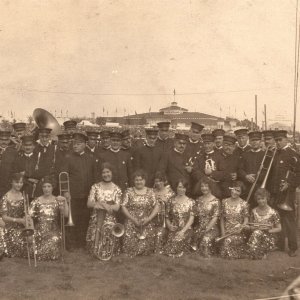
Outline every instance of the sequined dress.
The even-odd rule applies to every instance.
[[[224,219],[224,223],[225,233],[226,234],[237,229],[237,226],[243,224],[245,218],[249,217],[248,205],[243,199],[239,199],[234,205],[230,203],[230,198],[228,198],[223,200],[222,204],[221,213]],[[241,233],[237,233],[228,237],[223,240],[221,245],[220,252],[221,257],[226,258],[234,259],[241,258],[245,255],[246,247],[246,236],[244,231],[239,232]]]
[[[104,189],[103,185],[101,182],[94,184],[91,188],[89,196],[89,202],[94,203],[104,202],[110,204],[121,204],[121,200],[122,194],[121,189],[117,185],[113,183],[111,189]],[[93,209],[90,219],[86,237],[87,245],[87,250],[92,254],[94,253],[95,239],[97,227],[98,211],[99,210]],[[109,222],[116,223],[116,219],[115,214],[111,214],[105,213],[105,217],[102,224]],[[118,238],[114,238],[114,256],[120,252],[120,242]],[[101,228],[103,226],[98,224]]]
[[[162,253],[163,247],[166,241],[168,231],[166,227],[164,227],[164,220],[167,208],[169,205],[171,198],[175,196],[175,194],[169,185],[165,187],[166,192],[164,194],[160,194],[159,195],[158,190],[154,189],[155,196],[157,201],[159,205],[159,211],[157,216],[155,219],[156,235],[155,248],[155,252],[158,253]]]
[[[8,257],[26,257],[27,255],[26,249],[25,238],[21,236],[22,231],[25,227],[21,224],[13,222],[8,222],[5,224],[4,235],[4,241],[5,245],[4,246],[5,252]],[[20,199],[14,200],[10,199],[7,192],[3,197],[2,202],[2,214],[14,218],[24,218],[24,201],[21,195]]]
[[[178,257],[182,256],[184,252],[188,252],[189,250],[192,234],[192,228],[187,229],[184,235],[183,239],[179,240],[176,236],[179,231],[184,228],[190,217],[194,215],[194,201],[188,197],[184,202],[178,203],[175,197],[173,197],[170,202],[168,209],[168,218],[172,225],[177,226],[176,230],[172,232],[169,232],[167,242],[164,248],[164,253],[170,256],[174,257]]]
[[[125,231],[123,249],[124,253],[129,256],[132,257],[139,255],[148,255],[154,252],[155,246],[155,227],[153,221],[144,226],[138,228],[131,220],[127,219],[125,226]],[[128,188],[124,195],[122,206],[125,206],[129,213],[135,218],[139,220],[148,217],[152,212],[157,202],[153,190],[147,187],[146,193],[141,195],[136,193],[134,188]],[[139,239],[138,235],[142,232],[146,239]]]
[[[34,199],[30,204],[29,212],[34,222],[35,231],[34,236],[36,247],[35,251],[36,251],[38,261],[39,260],[58,260],[61,256],[61,247],[60,216],[60,212],[58,203],[53,195],[53,200],[51,200],[44,202],[41,197]]]
[[[219,219],[220,215],[220,201],[216,198],[211,199],[207,200],[202,196],[196,199],[195,210],[195,216],[199,216],[199,221],[196,225],[194,229],[194,238],[195,242],[198,247],[200,254],[206,256],[210,256],[216,253],[216,249],[215,240],[219,235],[219,228],[217,222],[209,231],[205,232],[208,225],[213,218]]]
[[[275,248],[276,238],[276,234],[261,230],[258,229],[253,231],[248,241],[248,252],[250,257],[254,259],[263,259],[264,255]],[[250,218],[250,222],[264,224],[268,224],[274,227],[280,223],[279,213],[270,207],[268,207],[267,211],[262,215],[256,207],[252,211]]]

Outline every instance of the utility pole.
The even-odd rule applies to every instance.
[[[257,95],[255,95],[255,124],[257,128]]]
[[[264,122],[264,127],[266,131],[267,129],[267,115],[266,104],[264,104],[264,117],[265,121]]]

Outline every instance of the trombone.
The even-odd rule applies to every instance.
[[[23,192],[24,210],[25,223],[25,227],[22,231],[21,235],[26,238],[26,245],[27,249],[28,263],[30,267],[31,265],[31,261],[30,244],[31,244],[33,252],[34,262],[34,267],[37,267],[37,252],[34,235],[34,226],[32,218],[29,215],[29,200],[28,195]]]
[[[270,146],[268,146],[266,150],[256,176],[255,180],[252,185],[247,197],[246,200],[247,204],[249,202],[252,195],[254,191],[261,174],[263,170],[267,170],[263,181],[261,185],[261,188],[265,188],[268,177],[274,160],[277,151],[276,147],[274,151],[271,150]],[[267,167],[264,165],[267,157],[270,158],[270,159],[268,167]],[[271,155],[267,153],[272,152],[272,155]]]
[[[62,243],[61,247],[64,252],[65,250],[65,244],[66,246],[65,237],[65,226],[74,226],[71,210],[71,200],[70,198],[69,203],[64,203],[67,204],[69,206],[68,221],[66,225],[65,222],[65,218],[64,213],[60,213],[61,237],[61,243]],[[60,196],[62,196],[66,193],[70,194],[69,178],[69,174],[66,172],[63,172],[59,173],[59,190]]]

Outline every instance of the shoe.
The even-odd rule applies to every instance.
[[[296,257],[297,255],[296,251],[290,250],[288,253],[289,256],[292,257]]]

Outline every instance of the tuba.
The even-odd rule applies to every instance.
[[[123,236],[125,231],[124,227],[125,226],[119,223],[107,222],[103,222],[105,218],[106,214],[105,210],[101,209],[97,211],[97,224],[95,236],[94,250],[94,254],[96,258],[103,261],[107,261],[111,259],[113,255],[115,243],[115,239]]]

